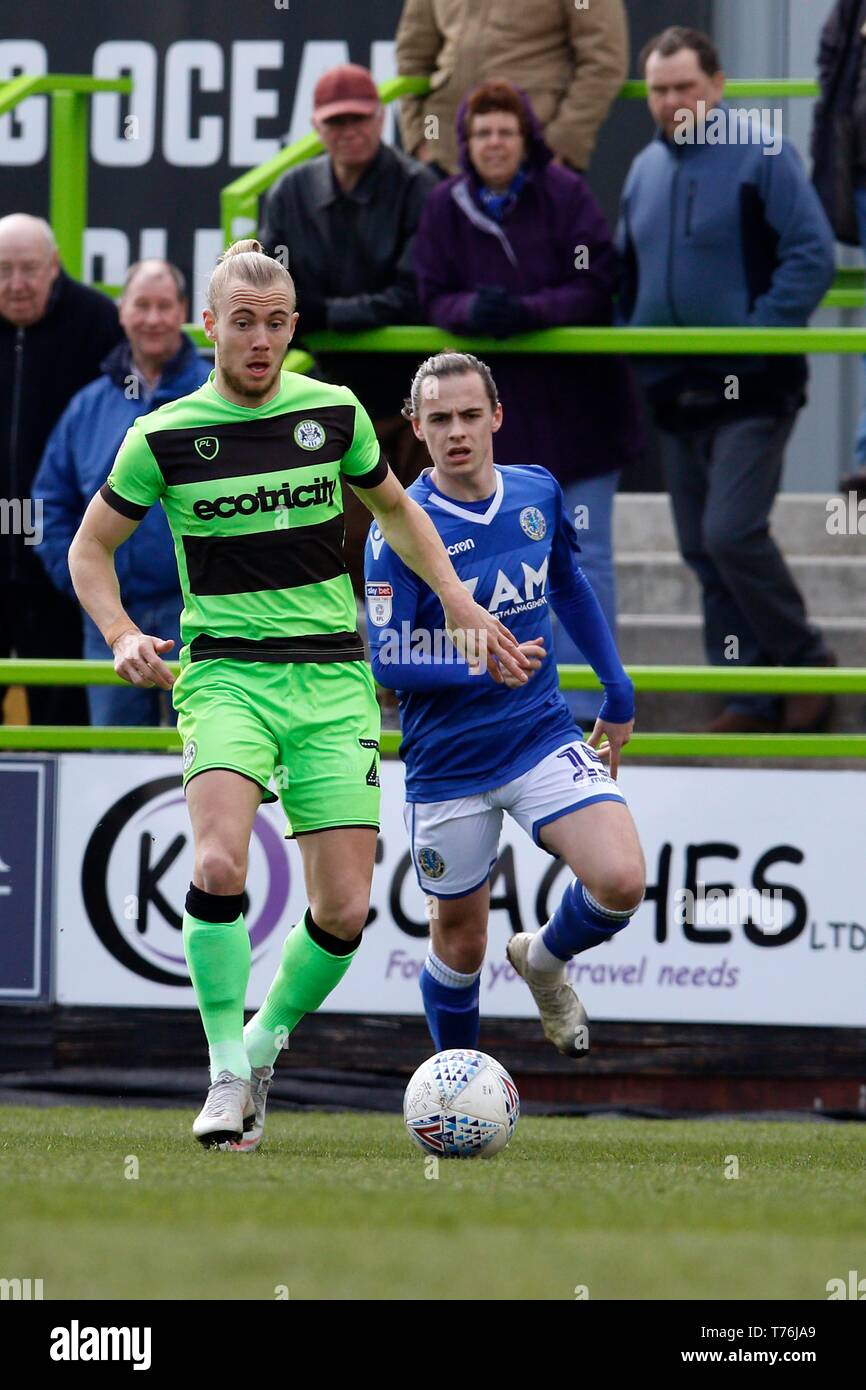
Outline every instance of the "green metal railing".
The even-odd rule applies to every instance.
[[[51,98],[50,206],[49,217],[64,268],[74,279],[81,279],[83,271],[83,238],[87,220],[89,154],[88,149],[88,97],[99,92],[132,93],[131,78],[101,79],[83,75],[48,74],[43,76],[19,76],[0,83],[0,115],[10,111],[23,101],[37,95],[48,94]]]
[[[866,354],[866,328],[845,328],[641,327],[548,329],[515,335],[505,340],[483,337],[459,337],[461,350],[490,354],[538,353],[545,354],[705,354]],[[308,334],[304,339],[312,351],[415,354],[421,357],[453,345],[458,336],[424,324],[377,329],[346,334],[323,331]],[[292,348],[283,362],[285,370],[306,373],[315,361],[310,353]],[[190,324],[184,328],[200,348],[210,346],[201,326]]]
[[[640,665],[628,668],[637,691],[686,691],[789,694],[806,693],[853,695],[866,693],[866,669],[788,668],[743,667],[735,669],[698,666],[665,667]],[[866,734],[799,734],[731,735],[656,733],[636,734],[624,750],[625,758],[702,758],[773,759],[808,758],[859,759],[866,756]],[[181,743],[175,728],[104,728],[64,726],[0,726],[0,750],[90,750],[179,752]],[[109,661],[4,660],[0,660],[0,685],[122,685]],[[599,689],[595,675],[588,667],[564,666],[559,669],[561,689]],[[396,756],[400,741],[398,732],[382,731],[381,753]],[[167,663],[175,675],[179,670],[177,663]]]
[[[866,328],[632,327],[574,328],[569,327],[528,332],[505,339],[459,336],[461,350],[501,353],[561,353],[684,354],[781,354],[804,353],[838,354],[866,352]],[[349,352],[393,352],[426,355],[453,344],[457,336],[431,326],[402,326],[343,334],[322,331],[307,335],[305,339],[311,350]]]

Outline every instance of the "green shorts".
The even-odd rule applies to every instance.
[[[216,768],[235,771],[259,783],[267,802],[278,800],[268,787],[272,776],[289,822],[287,836],[336,827],[362,826],[379,827],[379,772],[380,717],[372,674],[365,661],[319,663],[245,662],[219,658],[187,664],[173,687],[173,701],[183,742],[183,785],[200,772]]]

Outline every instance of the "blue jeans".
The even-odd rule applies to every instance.
[[[598,599],[611,631],[615,636],[616,620],[616,584],[612,548],[612,511],[620,475],[619,470],[571,484],[563,489],[566,515],[575,522],[581,552],[577,559]],[[591,731],[604,698],[603,691],[585,690],[563,692],[567,704],[578,723]],[[585,657],[553,616],[556,660],[558,664],[586,664]],[[576,515],[576,507],[586,508]]]
[[[141,689],[125,683],[121,686],[104,686],[88,687],[87,692],[91,723],[96,726],[132,727],[176,723],[176,717],[172,708],[170,693],[157,688]],[[180,631],[181,598],[179,594],[171,598],[139,606],[127,606],[126,610],[133,622],[147,635],[174,640],[175,646],[163,655],[165,660],[177,660],[181,648]],[[111,660],[111,655],[98,629],[89,617],[84,617],[84,658],[91,660]]]
[[[866,252],[866,186],[854,188],[854,201],[861,244]],[[864,406],[859,419],[855,441],[855,456],[856,464],[861,468],[866,468],[866,406]],[[864,371],[864,382],[866,382],[866,356],[862,360]]]

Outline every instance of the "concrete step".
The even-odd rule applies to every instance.
[[[859,504],[850,496],[785,493],[777,498],[771,517],[771,527],[778,544],[785,554],[866,555],[866,500]],[[615,553],[678,551],[668,495],[664,493],[619,493],[615,500],[613,531]],[[835,534],[840,527],[843,534]]]
[[[619,651],[624,664],[680,665],[704,665],[706,660],[703,648],[703,626],[700,617],[690,614],[667,615],[663,616],[620,612],[617,623],[617,638]],[[818,618],[815,623],[823,633],[830,647],[838,656],[840,665],[848,667],[866,667],[866,619],[855,617]]]
[[[700,582],[678,554],[637,551],[616,556],[619,607],[624,611],[636,614],[698,614],[701,610]],[[786,554],[787,564],[804,598],[809,616],[815,620],[845,614],[866,619],[866,544],[862,555],[816,555]]]

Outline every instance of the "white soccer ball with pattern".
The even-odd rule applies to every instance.
[[[479,1051],[468,1049],[453,1049],[435,1054],[419,1067],[408,1084],[404,1099],[404,1118],[410,1136],[424,1152],[439,1157],[488,1157],[502,1150],[510,1140],[519,1117],[519,1096],[512,1078],[495,1059]]]

